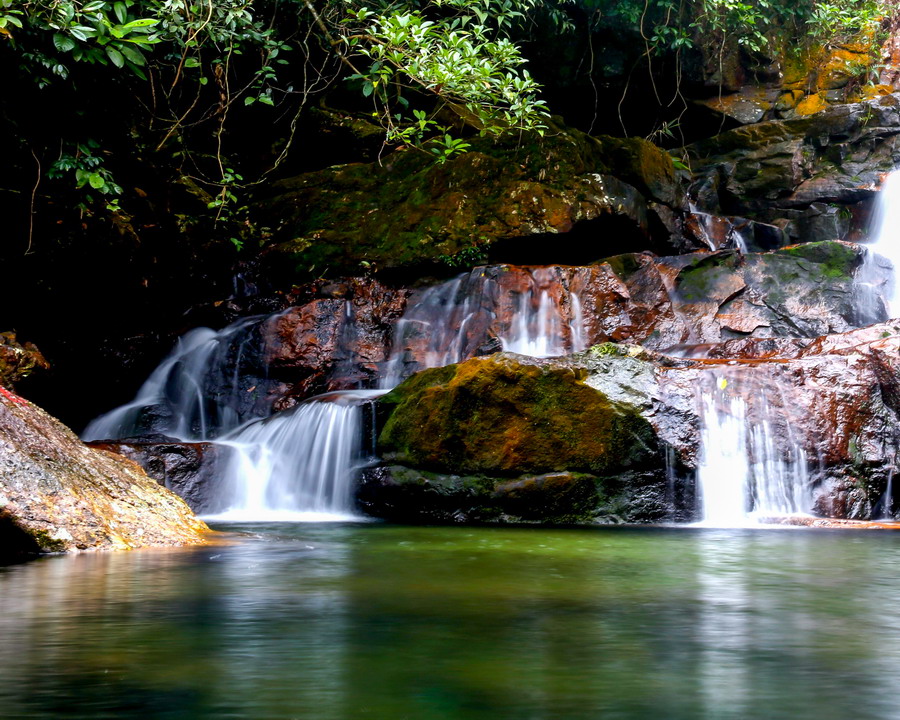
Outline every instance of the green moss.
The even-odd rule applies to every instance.
[[[839,242],[829,241],[803,244],[782,249],[776,252],[777,255],[803,259],[816,264],[816,271],[825,279],[833,279],[852,278],[853,272],[859,261],[859,256],[856,250],[849,246]]]
[[[604,343],[597,345],[591,347],[588,352],[592,355],[598,357],[623,356],[627,354],[626,350],[614,342],[604,342]]]
[[[599,261],[597,264],[608,264],[613,271],[621,280],[626,281],[643,268],[639,255],[631,253],[616,256]]]
[[[579,380],[579,374],[570,369],[523,364],[501,355],[488,358],[475,358],[464,363],[416,374],[380,401],[392,409],[378,441],[386,457],[401,463],[438,471],[499,476],[560,471],[576,471],[601,474],[645,463],[656,457],[657,442],[651,426],[634,408],[615,403]]]
[[[740,262],[740,255],[734,252],[720,252],[708,255],[681,271],[678,277],[676,286],[680,295],[685,301],[692,302],[702,301],[712,297],[716,288],[732,277],[737,266]]]
[[[52,537],[49,532],[41,530],[29,530],[28,533],[39,547],[42,552],[64,552],[66,548],[65,542],[59,539]]]

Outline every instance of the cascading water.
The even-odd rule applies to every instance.
[[[361,444],[363,405],[417,370],[456,363],[485,351],[503,349],[535,356],[559,355],[583,349],[587,343],[580,297],[568,287],[569,275],[554,268],[533,268],[510,273],[505,266],[478,269],[419,292],[410,299],[403,317],[395,323],[392,350],[378,381],[381,391],[341,391],[307,401],[287,411],[273,415],[263,372],[265,364],[260,329],[277,316],[245,319],[219,332],[203,328],[187,334],[145,383],[134,401],[93,421],[83,435],[87,440],[158,434],[184,441],[212,441],[223,449],[223,489],[214,506],[199,509],[220,519],[331,519],[352,517],[352,478],[362,459]],[[355,329],[354,307],[348,301],[343,309],[347,334]],[[352,359],[344,357],[339,361],[352,366]]]
[[[861,324],[868,324],[900,316],[900,303],[893,271],[900,266],[900,171],[895,171],[888,176],[877,198],[873,222],[870,230],[866,256],[857,274],[857,296],[856,303],[859,308]]]
[[[746,373],[733,371],[728,374],[712,374],[712,386],[700,390],[701,443],[697,476],[702,522],[713,527],[735,527],[757,522],[776,516],[808,513],[813,502],[809,492],[808,463],[806,454],[785,417],[777,417],[768,400],[773,384],[777,386],[777,377],[755,378],[756,385],[751,386]]]
[[[264,379],[259,378],[261,363],[254,346],[259,326],[266,321],[258,316],[241,320],[217,332],[207,328],[198,328],[187,333],[144,383],[133,401],[93,420],[81,434],[85,441],[123,438],[156,433],[184,441],[208,440],[238,427],[248,420],[267,415],[270,411],[263,389]]]
[[[485,350],[487,341],[490,351],[499,349],[535,357],[557,356],[582,350],[587,346],[581,300],[554,268],[530,268],[518,273],[505,273],[502,265],[498,268],[477,268],[452,280],[426,289],[411,298],[407,310],[395,326],[391,353],[379,386],[388,390],[417,370],[460,362]],[[499,347],[489,346],[489,338],[495,338]]]
[[[227,504],[215,518],[222,520],[342,520],[352,518],[352,484],[356,461],[361,452],[362,404],[383,393],[379,391],[346,391],[319,398],[314,398],[289,410],[245,426],[217,441],[229,449],[229,458],[224,470],[224,486],[230,490],[223,499]]]

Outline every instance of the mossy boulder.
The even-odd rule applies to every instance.
[[[647,140],[639,137],[623,138],[608,136],[598,136],[597,140],[600,146],[602,159],[606,167],[606,172],[613,175],[635,187],[649,199],[675,207],[683,204],[684,194],[676,173],[672,157],[669,153]]]
[[[659,458],[658,442],[653,430],[636,405],[612,401],[604,393],[586,384],[587,370],[503,353],[484,358],[475,358],[459,364],[417,373],[378,402],[389,413],[378,440],[381,453],[389,461],[433,471],[506,477],[566,471],[604,475],[628,469],[652,466]]]
[[[271,267],[294,268],[300,273],[327,274],[352,273],[360,270],[413,267],[433,263],[470,266],[484,261],[493,243],[537,236],[566,234],[587,222],[593,223],[588,240],[598,239],[594,259],[615,253],[624,244],[638,250],[650,247],[647,198],[672,204],[679,204],[682,193],[669,155],[646,140],[598,138],[553,124],[543,136],[528,135],[508,140],[473,139],[471,151],[438,164],[430,154],[409,148],[397,150],[373,163],[337,166],[279,181],[269,189],[270,197],[261,199],[257,207],[274,233],[265,251]],[[544,263],[554,263],[555,243],[547,242]]]

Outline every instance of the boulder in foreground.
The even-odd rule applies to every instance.
[[[147,476],[137,464],[113,453],[88,448],[64,425],[24,399],[0,386],[0,555],[8,557],[22,554],[103,549],[124,549],[148,546],[198,544],[206,541],[207,526],[192,513],[184,501]]]

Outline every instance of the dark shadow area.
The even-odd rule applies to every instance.
[[[0,512],[0,565],[6,565],[24,561],[42,553],[42,549],[33,537],[18,526],[13,518],[6,514]]]

